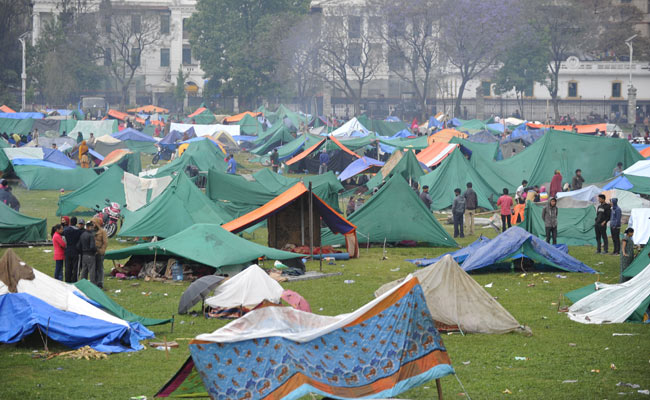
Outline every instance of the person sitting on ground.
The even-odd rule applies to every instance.
[[[506,232],[506,226],[508,228],[512,227],[511,218],[512,211],[511,210],[513,202],[512,198],[509,196],[509,192],[507,188],[504,188],[502,196],[497,200],[497,204],[500,208],[501,221],[502,225],[502,232]]]
[[[551,238],[553,245],[557,244],[557,232],[558,216],[557,199],[552,196],[547,205],[543,208],[542,213],[542,219],[545,225],[545,234],[547,243],[551,243]]]
[[[632,239],[634,232],[634,228],[627,228],[624,233],[622,240],[621,250],[620,257],[620,278],[619,282],[623,283],[626,279],[623,276],[624,271],[630,266],[634,259],[634,244]]]
[[[582,189],[583,183],[584,183],[584,179],[582,175],[581,169],[576,169],[575,174],[575,175],[572,179],[571,190],[577,190]]]

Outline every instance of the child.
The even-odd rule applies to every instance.
[[[52,227],[51,232],[54,253],[53,257],[55,261],[55,267],[54,278],[63,281],[63,264],[65,257],[65,253],[66,243],[61,235],[63,231],[63,227],[60,223]]]

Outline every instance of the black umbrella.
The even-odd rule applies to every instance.
[[[178,311],[179,314],[185,314],[191,308],[201,300],[203,300],[219,283],[225,279],[223,276],[207,275],[196,280],[187,288],[180,299]]]

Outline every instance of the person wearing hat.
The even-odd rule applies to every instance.
[[[557,236],[558,214],[557,200],[555,197],[551,197],[549,201],[542,211],[542,219],[545,225],[545,234],[547,243],[551,243],[551,237],[553,245],[557,244]]]
[[[96,275],[96,261],[95,257],[96,253],[95,237],[94,232],[94,224],[90,221],[85,224],[85,228],[81,234],[77,245],[77,249],[80,254],[81,263],[80,279],[89,279],[94,284],[98,283]]]

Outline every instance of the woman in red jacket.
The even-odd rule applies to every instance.
[[[54,277],[59,280],[63,280],[63,263],[65,259],[65,253],[66,243],[62,236],[63,228],[62,224],[58,224],[53,226],[51,232],[52,239],[55,264],[55,270]]]

